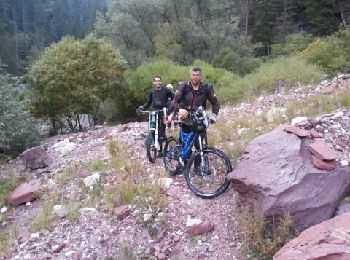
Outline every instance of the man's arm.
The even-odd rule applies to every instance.
[[[181,104],[183,97],[184,92],[185,84],[181,84],[179,87],[178,91],[175,94],[173,99],[173,103],[174,111],[177,112],[178,112],[181,107]]]
[[[145,109],[149,108],[152,103],[152,89],[149,94],[148,99],[144,105],[143,106],[142,105],[143,109]]]
[[[220,109],[220,105],[218,100],[214,92],[214,89],[212,85],[210,84],[208,84],[208,91],[209,89],[208,99],[210,102],[212,106],[212,113],[216,115],[217,115]]]

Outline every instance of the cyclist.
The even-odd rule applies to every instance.
[[[150,107],[153,102],[153,108],[156,110],[161,110],[165,107],[168,107],[168,102],[169,100],[173,100],[174,96],[174,95],[170,89],[162,86],[162,81],[161,76],[158,75],[153,77],[153,89],[150,90],[149,94],[148,99],[145,104],[139,107],[139,110],[144,110]],[[166,128],[165,124],[163,123],[162,116],[159,116],[158,127],[159,141],[160,147],[160,151],[158,151],[158,157],[162,157],[163,156],[162,151],[162,145],[166,138],[165,132]]]
[[[187,109],[196,109],[201,106],[205,109],[207,100],[211,103],[212,107],[212,112],[210,118],[210,123],[215,123],[217,119],[217,115],[220,109],[220,105],[218,100],[216,96],[212,85],[201,81],[202,73],[201,68],[197,67],[193,67],[190,71],[190,81],[186,82],[181,82],[178,90],[175,95],[173,102],[173,107],[176,113],[177,111],[179,116],[182,120],[188,119],[189,115]],[[180,138],[182,142],[186,143],[187,137],[190,131],[190,126],[186,125],[182,125],[180,134]],[[199,165],[200,161],[196,160],[195,163],[195,167]],[[198,148],[198,143],[194,143],[197,150]]]

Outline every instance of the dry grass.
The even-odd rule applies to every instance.
[[[246,213],[240,217],[240,225],[242,229],[244,235],[243,242],[243,248],[242,253],[249,259],[272,259],[273,255],[283,246],[297,235],[297,232],[294,226],[292,218],[289,214],[284,215],[281,219],[278,220],[268,221],[260,215],[255,213]]]

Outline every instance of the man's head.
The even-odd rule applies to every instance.
[[[201,68],[197,67],[192,67],[194,68],[191,68],[190,72],[190,76],[192,84],[192,85],[196,86],[200,83],[202,74],[202,72]]]
[[[161,76],[157,76],[159,75],[153,77],[153,84],[155,88],[160,88],[162,84],[162,81]]]

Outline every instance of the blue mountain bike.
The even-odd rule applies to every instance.
[[[168,138],[164,150],[164,164],[167,171],[170,175],[182,174],[183,173],[187,184],[190,190],[198,196],[202,198],[208,199],[216,197],[223,193],[228,189],[230,182],[226,177],[233,169],[232,165],[228,157],[221,150],[207,146],[206,137],[206,131],[209,126],[208,119],[205,111],[201,106],[196,111],[189,110],[189,122],[179,121],[175,121],[175,123],[188,126],[190,131],[184,132],[181,128],[179,139],[173,136]],[[194,146],[197,148],[193,151]]]

